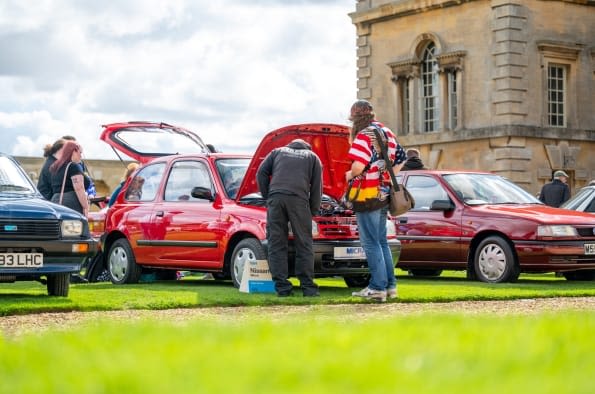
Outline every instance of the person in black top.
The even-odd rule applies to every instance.
[[[285,146],[277,148],[270,152],[261,164],[256,175],[259,189],[267,204],[267,222],[266,226],[268,247],[268,263],[278,296],[290,296],[294,287],[288,279],[288,221],[294,234],[295,253],[295,273],[299,281],[304,296],[319,296],[318,287],[313,280],[314,274],[314,256],[312,236],[312,216],[319,212],[322,195],[322,165],[318,156],[311,150],[311,146],[304,140],[296,139]]]
[[[406,150],[407,160],[404,165],[401,169],[401,171],[419,170],[423,170],[427,169],[422,161],[420,157],[420,153],[417,149],[411,148]]]
[[[84,186],[84,176],[80,165],[82,152],[81,146],[77,143],[73,141],[66,141],[62,149],[60,156],[49,168],[51,176],[52,194],[51,201],[68,207],[82,214],[87,218],[89,210],[89,204],[86,192]]]
[[[570,198],[570,190],[567,184],[568,176],[564,171],[559,170],[554,173],[552,182],[545,184],[542,188],[538,199],[547,205],[554,207],[558,207]]]
[[[51,175],[49,169],[52,164],[56,161],[63,146],[65,141],[62,138],[53,143],[55,144],[47,145],[44,149],[44,156],[46,159],[40,171],[39,177],[38,179],[37,188],[44,198],[50,201],[53,194],[54,194],[51,185]]]

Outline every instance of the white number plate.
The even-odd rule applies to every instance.
[[[595,244],[584,244],[584,247],[585,255],[595,255]]]
[[[0,268],[38,268],[43,266],[43,253],[0,253]]]
[[[364,251],[362,247],[334,247],[334,258],[338,260],[343,259],[365,259],[365,255]]]

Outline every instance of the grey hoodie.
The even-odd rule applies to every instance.
[[[322,165],[318,156],[311,150],[311,146],[305,141],[300,139],[296,139],[283,147],[277,148],[270,152],[258,169],[256,177],[259,189],[264,199],[276,193],[295,195],[308,201],[312,215],[316,214],[320,207],[322,192]]]

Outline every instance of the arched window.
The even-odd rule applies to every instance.
[[[421,67],[421,88],[420,97],[421,101],[420,105],[421,111],[422,130],[425,132],[437,131],[439,122],[440,112],[438,96],[439,95],[438,76],[438,67],[435,55],[436,47],[434,43],[430,42],[425,48],[423,52]]]

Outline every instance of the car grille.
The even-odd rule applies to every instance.
[[[577,227],[576,229],[579,235],[582,237],[592,238],[595,237],[595,227]]]
[[[46,239],[58,239],[60,236],[60,222],[57,220],[28,220],[24,221],[20,220],[10,220],[2,219],[0,222],[0,238],[5,239],[37,239],[41,240]]]
[[[327,237],[344,238],[358,238],[358,231],[357,222],[355,217],[324,217],[316,219],[321,236]]]

